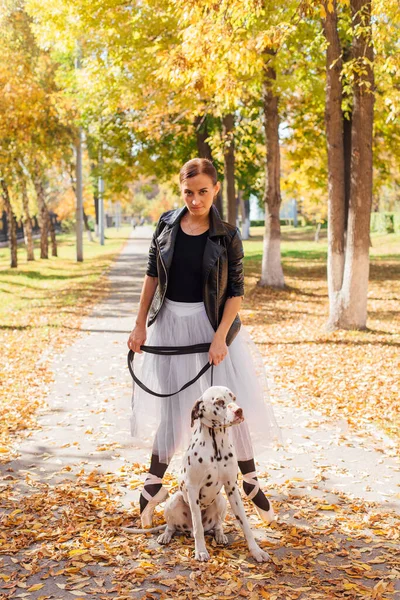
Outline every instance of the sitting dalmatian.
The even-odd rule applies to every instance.
[[[227,544],[227,538],[222,530],[227,508],[226,500],[220,492],[223,485],[233,512],[242,528],[251,554],[256,561],[261,562],[269,560],[269,555],[258,546],[248,522],[237,482],[238,465],[228,433],[227,428],[241,423],[244,419],[242,410],[235,402],[235,396],[228,388],[221,386],[213,386],[208,389],[196,403],[192,411],[192,428],[194,427],[189,447],[184,456],[180,477],[180,490],[167,500],[164,510],[167,527],[157,540],[160,544],[168,544],[176,531],[191,533],[195,541],[195,558],[200,561],[206,561],[210,558],[205,543],[204,533],[213,530],[217,544]]]

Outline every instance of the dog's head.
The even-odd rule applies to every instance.
[[[191,427],[193,427],[195,420],[204,418],[214,426],[217,427],[225,425],[235,425],[241,423],[244,419],[242,410],[235,402],[236,398],[230,389],[223,386],[214,386],[207,389],[203,394],[200,399],[196,401],[191,414]]]

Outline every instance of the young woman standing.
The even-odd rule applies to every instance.
[[[158,222],[150,247],[148,263],[135,326],[128,339],[128,347],[136,353],[141,353],[140,346],[146,343],[152,346],[183,346],[211,342],[207,359],[215,365],[213,385],[223,385],[231,389],[244,412],[245,422],[230,429],[243,479],[243,491],[252,500],[260,517],[267,522],[273,519],[272,506],[260,488],[255,469],[253,442],[260,449],[270,446],[272,440],[280,437],[271,406],[266,401],[262,361],[257,374],[254,358],[254,347],[247,333],[242,330],[239,314],[244,292],[243,260],[243,247],[238,229],[221,220],[213,202],[220,188],[216,171],[210,160],[197,158],[189,161],[181,168],[180,183],[184,207],[164,213]],[[152,444],[151,464],[140,499],[140,507],[142,527],[151,527],[155,506],[166,499],[167,491],[162,485],[162,478],[174,453],[178,450],[186,450],[190,435],[190,416],[194,403],[211,384],[211,375],[209,371],[192,386],[175,396],[161,399],[150,395],[138,387],[134,387],[132,424],[133,434],[139,443],[146,442]],[[147,387],[159,393],[175,392],[194,376],[206,362],[207,355],[160,356],[151,354],[144,354],[140,365],[135,364],[135,371]]]

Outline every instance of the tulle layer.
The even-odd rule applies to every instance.
[[[227,357],[214,369],[212,385],[223,385],[231,389],[235,395],[237,404],[244,410],[245,422],[229,429],[234,443],[238,460],[248,460],[270,448],[273,443],[280,441],[280,432],[268,399],[268,391],[262,357],[243,326],[229,348]],[[211,369],[194,384],[174,397],[158,398],[147,393],[134,384],[132,399],[131,433],[135,445],[152,448],[152,452],[158,455],[161,462],[169,462],[173,455],[186,450],[191,434],[190,422],[192,408],[196,401],[211,384]],[[154,324],[148,329],[146,345],[157,346],[182,346],[212,342],[214,331],[208,319],[203,303],[183,303],[166,300]],[[208,353],[190,355],[164,356],[143,353],[135,356],[134,372],[149,389],[159,393],[172,393],[179,389],[188,381],[194,377],[207,362]]]

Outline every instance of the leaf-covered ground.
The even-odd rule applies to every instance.
[[[226,548],[216,546],[210,537],[206,540],[212,557],[206,565],[193,560],[193,540],[178,535],[170,546],[160,548],[154,535],[137,535],[121,532],[120,526],[138,524],[137,499],[128,509],[124,500],[126,492],[139,493],[148,466],[139,461],[126,460],[120,430],[112,426],[113,403],[104,392],[103,381],[93,380],[95,404],[79,411],[79,418],[57,447],[48,445],[60,435],[56,427],[31,436],[36,406],[42,406],[46,391],[53,377],[46,358],[37,363],[45,347],[59,353],[75,339],[82,315],[94,300],[105,302],[106,280],[84,278],[94,271],[99,275],[108,263],[97,270],[92,265],[75,267],[72,260],[67,269],[84,269],[72,277],[52,277],[48,271],[22,281],[15,278],[12,290],[17,300],[15,311],[8,311],[6,332],[9,346],[3,378],[10,396],[2,407],[8,419],[3,421],[0,492],[0,599],[13,598],[51,599],[80,598],[156,599],[265,598],[270,600],[349,599],[392,600],[399,592],[400,563],[398,557],[400,520],[389,504],[367,502],[354,494],[339,492],[327,493],[324,481],[330,468],[340,469],[340,465],[321,464],[306,481],[300,470],[297,477],[285,477],[285,469],[273,459],[261,475],[264,488],[273,501],[279,520],[269,528],[262,525],[247,502],[246,510],[261,545],[271,554],[271,562],[259,566],[250,557],[242,533],[228,513],[226,526],[230,543]],[[327,306],[322,250],[303,245],[295,256],[291,240],[283,250],[288,289],[279,293],[255,287],[259,262],[255,239],[246,266],[248,295],[242,316],[265,354],[265,360],[276,382],[274,403],[318,409],[324,416],[349,420],[349,431],[373,433],[376,424],[396,439],[394,423],[398,408],[395,343],[399,330],[394,299],[398,295],[399,264],[391,256],[372,263],[370,332],[324,334]],[[20,436],[35,439],[38,453],[20,456],[12,441]],[[71,363],[78,406],[84,375]],[[109,361],[110,337],[106,344],[101,321],[96,328],[104,345],[105,359]],[[83,364],[84,343],[76,345],[76,365]],[[58,414],[56,406],[53,423],[69,422],[69,414]],[[338,442],[338,452],[347,452],[346,430]],[[297,454],[305,451],[299,444],[287,458],[295,463]],[[166,477],[167,488],[177,489],[174,475]],[[111,298],[109,308],[115,310],[120,305],[118,296]],[[90,439],[95,451],[92,457],[83,438]],[[59,297],[62,292],[72,300],[64,304]],[[282,478],[273,478],[274,469],[278,469]],[[321,445],[313,451],[323,457]],[[367,388],[373,389],[374,400],[370,399]],[[117,386],[114,371],[110,386]],[[97,426],[96,415],[100,416],[102,426]],[[105,470],[91,467],[98,462]],[[164,520],[160,510],[156,522]],[[3,287],[11,285],[4,276]],[[88,297],[95,289],[98,296]]]
[[[26,472],[26,481],[33,489],[17,498],[13,486],[14,475],[10,473],[1,492],[2,505],[6,511],[1,524],[0,552],[9,556],[0,571],[2,598],[46,598],[90,597],[106,600],[111,594],[118,599],[141,598],[178,598],[184,600],[211,598],[318,599],[340,598],[371,599],[392,598],[399,573],[398,549],[399,539],[399,519],[376,506],[343,495],[334,506],[311,496],[300,497],[291,493],[293,482],[287,482],[273,492],[282,498],[274,503],[281,520],[268,529],[262,526],[247,504],[250,522],[262,546],[270,552],[272,561],[259,566],[250,557],[241,532],[228,513],[226,527],[230,542],[228,547],[218,547],[208,535],[207,542],[211,550],[211,560],[205,565],[193,560],[193,540],[179,535],[168,547],[160,547],[152,534],[134,535],[122,532],[118,527],[137,521],[138,509],[130,511],[129,519],[118,503],[119,490],[126,486],[141,488],[145,465],[131,464],[114,473],[80,472],[73,481],[67,480],[53,487],[47,483],[35,483],[35,477]],[[39,592],[50,578],[57,593],[43,595]],[[175,478],[169,477],[166,484],[172,491],[177,489]],[[16,579],[17,563],[21,568]]]

